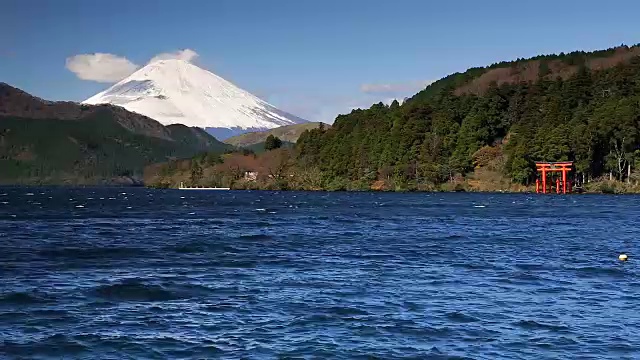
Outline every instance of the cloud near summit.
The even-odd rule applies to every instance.
[[[169,53],[162,53],[157,55],[150,60],[149,63],[152,63],[156,61],[174,59],[184,60],[190,62],[194,61],[198,57],[198,53],[190,49],[180,50],[175,52]]]
[[[66,58],[66,68],[82,80],[94,81],[104,83],[115,83],[130,75],[141,67],[127,58],[107,53],[94,53],[92,54],[79,54]],[[169,53],[162,53],[155,56],[148,62],[150,63],[161,60],[174,59],[178,59],[191,62],[197,58],[198,54],[193,50],[189,49],[185,49]]]

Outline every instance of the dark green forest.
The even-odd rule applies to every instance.
[[[213,151],[223,152],[230,147],[217,141],[203,132],[202,136],[205,141],[195,139],[191,129],[184,126],[172,126],[168,127],[175,140],[172,141],[134,133],[122,127],[106,113],[80,121],[49,119],[30,119],[10,117],[3,117],[0,122],[0,183],[92,183],[115,177],[141,177],[144,166],[174,158],[190,157],[200,152]]]
[[[490,163],[502,174],[513,182],[525,185],[535,181],[535,161],[575,161],[575,181],[581,182],[603,177],[625,181],[637,178],[640,160],[640,57],[636,56],[638,48],[625,46],[591,53],[577,52],[566,54],[541,56],[496,64],[483,68],[475,68],[443,78],[401,104],[395,101],[389,106],[379,103],[366,110],[360,109],[338,117],[331,128],[306,131],[297,142],[297,163],[304,169],[316,168],[322,172],[325,183],[371,183],[377,180],[389,180],[409,186],[420,184],[441,184],[465,176]]]

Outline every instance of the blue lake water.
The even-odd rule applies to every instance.
[[[538,196],[534,195],[249,192],[201,192],[116,188],[10,188],[0,188],[0,357],[32,359],[184,359],[196,358],[441,359],[609,359],[640,358],[640,196]],[[621,251],[631,255],[627,263],[616,261]]]

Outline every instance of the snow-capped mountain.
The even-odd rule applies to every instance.
[[[183,60],[160,60],[147,65],[108,89],[84,101],[83,104],[97,104],[106,103],[121,106],[130,111],[145,115],[167,125],[176,123],[203,128],[220,140],[243,133],[255,131],[262,131],[282,126],[303,123],[307,121],[281,110],[214,74]]]

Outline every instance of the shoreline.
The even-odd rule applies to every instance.
[[[553,192],[549,192],[545,194],[532,191],[492,190],[377,190],[373,189],[363,190],[347,190],[341,189],[337,190],[323,189],[278,189],[256,188],[235,188],[221,190],[219,189],[212,190],[206,189],[202,189],[198,192],[208,191],[223,192],[229,191],[238,192],[307,192],[330,193],[396,193],[400,194],[415,193],[446,194],[504,194],[513,195],[517,194],[547,196],[564,196],[587,195],[640,195],[640,191],[612,192],[592,191],[574,192],[565,194]],[[13,188],[51,188],[86,189],[92,188],[99,189],[125,189],[130,188],[139,189],[185,191],[190,190],[171,187],[165,187],[138,185],[78,184],[0,184],[0,188],[8,189]]]

